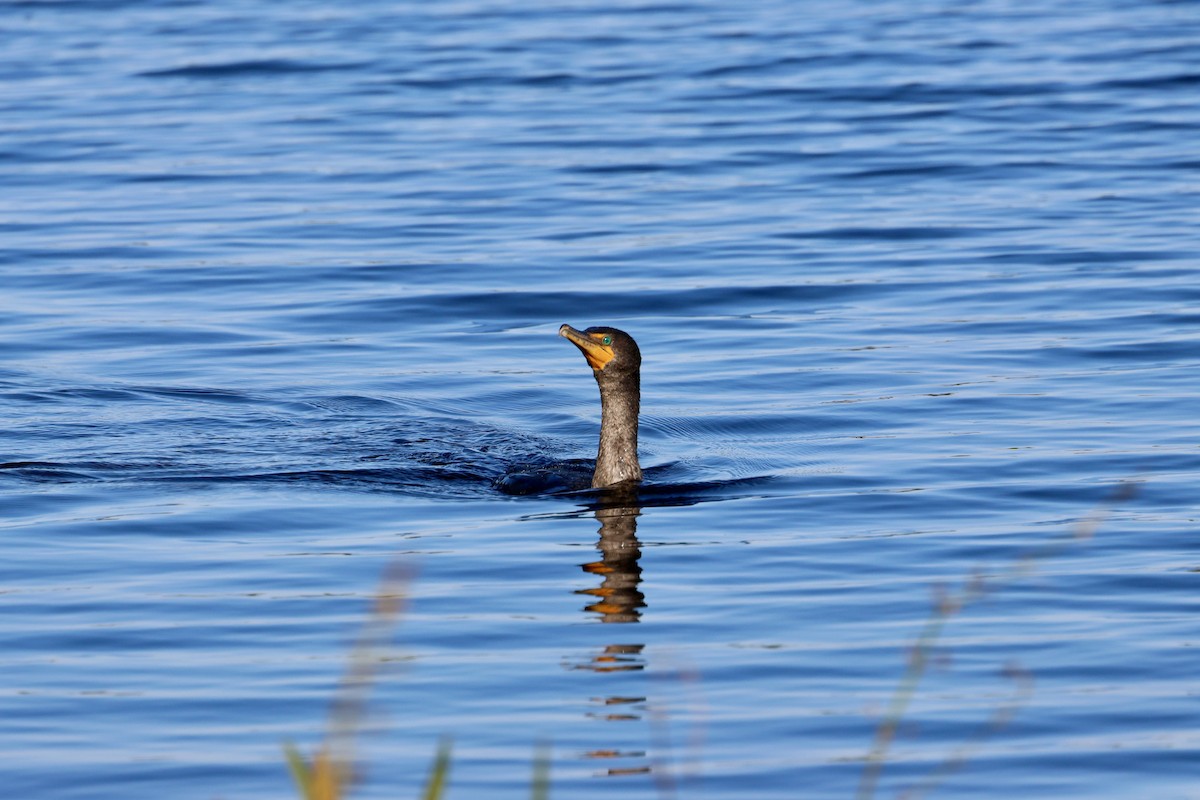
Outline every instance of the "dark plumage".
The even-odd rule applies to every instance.
[[[593,327],[580,331],[565,324],[560,327],[559,333],[580,348],[592,369],[600,391],[602,410],[600,439],[592,487],[599,488],[630,481],[641,481],[642,473],[637,456],[638,421],[640,406],[640,377],[641,355],[636,342],[625,332],[609,327]]]

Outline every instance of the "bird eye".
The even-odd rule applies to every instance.
[[[612,337],[606,334],[602,339],[602,344],[607,345],[612,345]]]

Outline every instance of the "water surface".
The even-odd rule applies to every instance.
[[[853,797],[915,642],[935,609],[982,574],[986,591],[946,622],[890,748],[874,796],[891,797],[933,779],[943,797],[1191,798],[1198,791],[1195,675],[1198,304],[1200,18],[1193,3],[1068,3],[1042,9],[1002,3],[644,3],[252,4],[85,1],[0,8],[0,505],[4,547],[3,776],[14,797],[291,797],[280,743],[315,747],[359,625],[389,564],[405,564],[409,599],[359,743],[364,797],[417,796],[440,735],[455,741],[451,797],[526,798],[536,743],[550,743],[554,797]],[[511,497],[495,484],[514,469],[578,469],[594,456],[600,406],[581,355],[554,334],[562,323],[617,326],[635,335],[644,353],[641,448],[648,481],[634,498],[580,492]],[[1114,502],[1114,486],[1133,479],[1137,493]]]

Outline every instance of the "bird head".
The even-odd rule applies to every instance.
[[[598,380],[605,375],[633,372],[640,370],[641,356],[639,348],[633,338],[623,331],[609,327],[592,327],[581,331],[563,323],[559,330],[559,334],[573,343],[579,348],[594,371]]]

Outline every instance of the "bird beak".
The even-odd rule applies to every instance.
[[[568,325],[564,324],[559,328],[559,335],[569,340],[581,350],[592,369],[598,371],[602,370],[615,357],[612,348],[602,344],[591,336]]]

